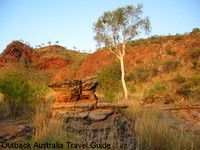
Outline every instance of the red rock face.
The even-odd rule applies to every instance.
[[[67,66],[70,62],[70,61],[59,58],[42,58],[40,62],[37,64],[37,68],[41,69],[39,70],[48,69],[57,69]]]
[[[27,66],[30,64],[37,69],[41,70],[48,69],[58,69],[62,68],[66,66],[70,63],[70,61],[62,58],[56,57],[45,58],[45,54],[44,57],[39,51],[35,51],[29,46],[19,41],[14,41],[8,45],[7,46],[3,53],[0,56],[0,67],[3,67],[7,65],[7,63],[19,63],[25,65],[23,66]],[[53,46],[55,47],[50,47],[50,49],[53,49],[58,47]]]
[[[2,54],[0,58],[0,66],[4,66],[6,62],[7,63],[17,63],[21,62],[25,65],[31,64],[33,62],[37,59],[37,55],[30,46],[27,45],[19,41],[14,41],[8,45],[5,50]]]

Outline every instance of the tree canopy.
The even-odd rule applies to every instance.
[[[104,12],[104,13],[97,21],[94,25],[94,30],[96,34],[94,38],[98,43],[100,47],[101,43],[102,44],[110,49],[114,53],[118,55],[122,53],[118,47],[116,50],[116,46],[121,43],[126,43],[126,42],[131,40],[135,37],[140,34],[142,30],[146,32],[150,32],[150,22],[148,17],[143,17],[143,13],[142,8],[143,10],[143,5],[139,3],[136,7],[129,5],[125,7],[121,7],[116,9],[112,11]]]

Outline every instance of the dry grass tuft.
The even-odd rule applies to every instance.
[[[134,105],[134,108],[131,108],[126,112],[125,113],[135,119],[135,129],[137,136],[138,145],[137,146],[137,150],[196,150],[200,149],[200,135],[194,133],[189,131],[183,126],[180,128],[176,128],[176,126],[177,120],[173,120],[172,116],[168,115],[166,112],[162,112],[157,110],[149,110],[142,108],[138,105]]]

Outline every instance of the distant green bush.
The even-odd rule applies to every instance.
[[[193,59],[198,59],[200,56],[200,48],[196,48],[192,50],[191,54],[190,54]]]
[[[175,37],[174,40],[177,41],[181,40],[182,36],[182,35],[177,33],[174,37]]]
[[[135,68],[133,71],[126,76],[126,80],[129,81],[134,81],[135,83],[144,82],[148,81],[150,78],[156,76],[158,73],[159,72],[157,68],[153,66],[151,67],[145,67],[142,66]]]
[[[158,94],[162,94],[165,90],[166,92],[166,85],[165,84],[161,82],[158,82],[156,83],[151,87],[144,92],[145,97],[152,97]]]
[[[176,56],[177,53],[175,53],[177,52],[170,49],[167,49],[166,52],[166,54],[172,56]]]
[[[184,83],[181,87],[176,90],[176,93],[182,96],[183,98],[189,100],[187,99],[192,100],[199,100],[200,98],[200,74],[194,74],[192,77],[187,79],[188,81]]]
[[[182,83],[186,82],[186,78],[182,76],[179,74],[177,75],[176,75],[174,79],[176,81],[174,82],[181,83]]]
[[[128,90],[132,93],[136,92],[137,90],[136,86],[134,85],[136,84],[128,83]]]
[[[135,83],[142,82],[144,82],[148,80],[151,74],[150,70],[147,68],[143,67],[139,67],[135,69],[134,68],[133,72],[132,72],[126,77],[127,81],[135,81]]]
[[[197,74],[193,75],[190,79],[191,85],[194,86],[200,86],[200,74]]]
[[[99,72],[97,77],[99,82],[99,87],[100,91],[101,91],[106,99],[107,100],[109,101],[113,101],[116,97],[121,87],[120,78],[121,80],[121,72],[119,64],[113,62],[112,64],[104,69],[100,72]]]
[[[165,71],[167,71],[168,72],[176,69],[180,64],[180,62],[175,60],[167,60],[169,61],[165,61],[163,65],[164,72]]]

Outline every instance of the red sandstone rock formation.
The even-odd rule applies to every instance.
[[[0,66],[4,66],[6,62],[7,63],[22,63],[26,66],[30,64],[35,61],[38,57],[38,55],[33,50],[31,47],[19,41],[14,41],[8,45],[7,46],[3,53],[2,54],[0,58]]]

